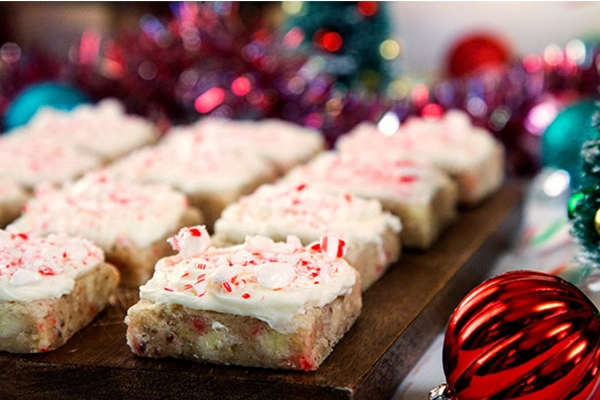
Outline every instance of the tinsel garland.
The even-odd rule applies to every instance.
[[[276,34],[263,29],[253,32],[244,31],[235,17],[235,10],[224,14],[216,12],[211,4],[180,3],[179,8],[172,19],[164,21],[149,17],[142,21],[140,31],[122,35],[118,40],[106,40],[102,50],[90,56],[85,53],[99,39],[82,37],[81,43],[73,51],[71,73],[78,86],[97,98],[112,96],[121,99],[129,111],[146,116],[152,120],[180,124],[192,122],[203,116],[209,115],[237,119],[279,118],[322,130],[327,139],[332,143],[338,135],[364,120],[376,120],[383,112],[381,99],[371,93],[358,93],[337,85],[336,77],[323,71],[323,60],[295,50],[289,38],[278,38]]]

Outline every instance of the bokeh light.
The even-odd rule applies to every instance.
[[[543,64],[542,58],[539,55],[531,53],[533,54],[527,54],[523,59],[522,63],[527,72],[534,73],[538,71],[542,68]]]
[[[565,52],[568,60],[572,63],[576,65],[581,65],[585,63],[586,59],[586,47],[582,40],[577,39],[569,41],[566,45]]]
[[[554,171],[544,180],[542,189],[546,195],[550,197],[554,197],[558,196],[563,193],[567,190],[570,184],[570,176],[568,172],[564,170],[559,169]]]
[[[79,48],[79,63],[86,65],[92,65],[96,63],[98,58],[100,47],[101,39],[101,35],[97,30],[89,29],[83,32]]]
[[[225,92],[223,89],[215,87],[208,90],[196,98],[194,105],[196,110],[200,113],[204,114],[210,112],[223,102],[225,96]]]
[[[400,120],[396,114],[390,111],[385,113],[377,125],[380,132],[387,136],[392,136],[398,129],[400,125]]]
[[[392,60],[398,57],[401,49],[399,43],[395,40],[391,39],[387,39],[381,43],[379,51],[382,57],[387,60]]]
[[[304,31],[300,28],[294,27],[287,32],[283,39],[283,43],[286,47],[291,48],[296,48],[301,44],[305,37]]]
[[[340,34],[336,32],[319,30],[315,34],[315,40],[318,46],[325,50],[330,52],[334,52],[339,51],[343,44],[343,40]]]
[[[395,100],[399,100],[407,97],[409,92],[409,86],[404,80],[400,79],[396,79],[389,84],[387,90],[387,94],[391,99]]]
[[[338,98],[331,98],[331,99],[327,101],[325,105],[326,111],[330,116],[334,117],[338,116],[341,112],[343,108],[343,102]]]
[[[422,108],[421,115],[425,118],[432,119],[436,119],[440,118],[443,114],[444,112],[442,108],[439,104],[431,103],[426,105]]]
[[[549,44],[551,45],[546,46],[543,52],[543,58],[545,63],[550,66],[553,67],[560,65],[563,60],[563,55],[562,51],[560,47],[554,44]]]
[[[419,83],[415,85],[412,89],[411,96],[413,102],[417,107],[421,107],[425,105],[429,98],[429,90],[426,84]]]
[[[524,125],[528,131],[537,136],[541,135],[544,131],[554,120],[558,113],[557,105],[551,101],[545,101],[533,107],[530,111],[525,120]]]
[[[310,113],[305,119],[305,126],[310,127],[308,128],[318,129],[322,126],[323,122],[323,117],[321,114],[317,113]]]
[[[250,92],[251,88],[251,83],[249,79],[245,77],[242,76],[237,78],[232,82],[231,87],[233,93],[238,96],[244,96]]]
[[[304,6],[304,2],[300,1],[285,1],[283,2],[282,3],[282,8],[285,13],[291,15],[297,15],[302,13],[305,7]]]
[[[373,1],[359,1],[358,4],[358,12],[362,15],[367,17],[372,16],[376,13],[378,9],[378,5],[377,2]]]
[[[142,79],[149,81],[155,78],[158,70],[156,66],[153,62],[149,61],[144,61],[139,65],[138,69],[138,73]]]
[[[295,94],[297,95],[302,93],[305,89],[306,87],[306,83],[304,79],[298,76],[291,78],[288,82],[287,87],[290,93]]]
[[[479,97],[472,96],[467,101],[466,108],[468,112],[472,115],[476,117],[482,117],[486,114],[487,110],[487,105],[484,100]]]
[[[505,106],[499,106],[493,110],[490,116],[489,123],[490,128],[495,131],[499,131],[505,128],[510,119],[512,114],[509,108]]]

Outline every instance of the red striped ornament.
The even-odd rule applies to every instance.
[[[430,400],[518,399],[523,400],[556,399],[586,400],[600,398],[600,321],[598,309],[577,287],[556,276],[534,271],[515,271],[499,275],[479,285],[463,299],[451,317],[446,331],[443,353],[443,363],[447,384],[432,390]]]

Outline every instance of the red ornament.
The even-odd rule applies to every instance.
[[[598,311],[591,301],[575,286],[556,276],[532,271],[514,271],[497,276],[483,283],[464,298],[452,315],[446,332],[443,353],[443,364],[448,386],[444,395],[431,395],[430,398],[460,400],[503,399],[535,400],[546,399],[596,399],[600,397],[600,321]]]
[[[508,45],[496,35],[482,33],[477,34],[468,35],[458,40],[451,48],[447,57],[447,66],[449,75],[457,77],[470,74],[482,69],[498,68],[509,63],[512,56]]]

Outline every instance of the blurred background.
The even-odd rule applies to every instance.
[[[330,144],[361,121],[385,122],[390,130],[410,116],[436,117],[448,109],[461,109],[469,113],[474,123],[490,130],[507,147],[507,174],[533,176],[543,165],[566,169],[576,178],[576,166],[585,132],[570,141],[575,132],[590,128],[600,81],[600,29],[597,24],[600,2],[287,2],[0,2],[0,113],[4,131],[24,123],[33,111],[15,107],[15,100],[26,88],[41,82],[68,85],[93,100],[116,96],[130,112],[148,117],[164,129],[173,124],[188,123],[208,115],[239,119],[280,118],[321,130]],[[56,106],[57,100],[44,91],[40,105]],[[38,105],[31,98],[24,103]]]
[[[406,73],[423,74],[438,73],[452,44],[462,36],[479,31],[491,32],[505,39],[517,54],[540,53],[549,45],[565,46],[573,38],[598,39],[600,34],[597,22],[600,11],[600,2],[559,1],[551,2],[451,2],[434,2],[390,2],[388,11],[394,33],[401,40],[403,49],[400,60]],[[67,51],[71,42],[88,29],[92,28],[106,34],[113,34],[123,29],[130,29],[137,26],[142,15],[149,13],[159,16],[170,15],[170,2],[0,2],[0,31],[2,42],[15,41],[26,47],[38,45],[58,53]],[[285,18],[285,13],[279,2],[244,2],[239,4],[241,17],[248,26],[267,25],[272,28],[280,26]]]
[[[518,56],[530,53],[542,53],[548,45],[564,46],[573,38],[588,39],[598,38],[599,32],[597,18],[600,14],[600,2],[563,1],[543,2],[501,2],[497,1],[475,2],[437,2],[392,2],[391,7],[398,35],[403,38],[405,44],[402,62],[406,71],[419,72],[438,72],[452,44],[462,36],[478,31],[491,32],[505,39]]]

